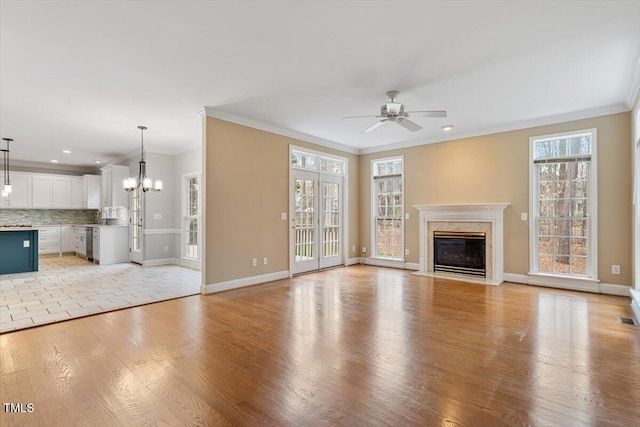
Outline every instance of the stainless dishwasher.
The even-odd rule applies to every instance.
[[[93,260],[93,242],[92,227],[75,226],[73,227],[75,242],[75,249],[76,255],[86,258],[89,260]]]

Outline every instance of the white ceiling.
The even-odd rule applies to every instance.
[[[361,153],[396,144],[410,145],[544,122],[628,110],[640,53],[640,1],[469,2],[299,2],[267,1],[231,2],[183,1],[75,2],[2,0],[0,4],[0,134],[15,139],[11,153],[13,159],[46,162],[54,158],[67,165],[94,165],[94,160],[108,161],[140,148],[138,125],[146,125],[145,146],[151,151],[176,153],[201,144],[201,119],[196,111],[205,105],[217,115],[246,123],[257,123],[287,133],[308,135],[308,139],[341,144]],[[399,100],[410,110],[447,109],[449,118],[413,119],[425,128],[414,134],[399,126],[385,126],[367,135],[359,133],[376,119],[341,120],[342,116],[377,114],[388,90],[400,90]],[[454,132],[444,135],[441,125],[454,124]]]

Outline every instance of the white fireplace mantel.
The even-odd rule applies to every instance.
[[[484,204],[460,204],[438,205],[413,205],[419,212],[420,242],[420,270],[414,274],[436,277],[442,276],[429,271],[428,265],[432,257],[428,249],[428,222],[460,222],[491,223],[491,240],[492,254],[491,277],[483,278],[461,278],[461,280],[493,285],[498,285],[503,282],[504,268],[504,238],[503,211],[510,204],[506,203],[486,203]],[[451,278],[448,274],[441,277]]]

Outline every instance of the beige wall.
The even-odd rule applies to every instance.
[[[592,128],[598,130],[598,164],[599,278],[604,283],[631,285],[632,256],[631,139],[631,121],[630,112],[588,119],[359,156],[338,151],[290,138],[207,117],[203,124],[203,167],[205,200],[205,243],[203,284],[212,284],[236,279],[289,270],[289,221],[280,221],[280,213],[289,211],[289,144],[349,158],[349,258],[360,256],[360,247],[366,246],[369,254],[371,249],[370,238],[370,160],[401,154],[405,156],[405,210],[412,216],[406,223],[406,247],[411,251],[405,261],[417,263],[419,255],[418,228],[418,213],[411,205],[420,204],[477,203],[503,202],[511,204],[505,211],[505,273],[526,274],[529,269],[529,253],[528,222],[520,221],[520,212],[529,212],[529,137]],[[611,264],[621,265],[621,275],[611,275]],[[251,267],[251,258],[258,258],[258,267]],[[266,266],[260,261],[266,256],[270,260]],[[350,251],[355,244],[356,253]]]
[[[349,158],[348,190],[350,195],[349,214],[349,246],[358,245],[358,173],[359,165],[357,156],[271,133],[207,117],[203,122],[204,134],[204,163],[203,167],[205,186],[205,255],[203,284],[207,285],[247,277],[289,270],[289,221],[280,221],[280,212],[289,212],[289,144]],[[258,258],[258,267],[251,267],[251,258]],[[263,266],[262,260],[266,256],[270,262]]]
[[[527,129],[365,155],[360,157],[360,246],[367,246],[367,257],[371,254],[370,217],[371,213],[370,166],[372,159],[401,155],[405,155],[405,211],[411,214],[405,225],[405,247],[411,250],[406,262],[419,263],[418,211],[411,206],[418,204],[497,203],[510,203],[505,212],[505,273],[526,274],[529,269],[529,253],[528,222],[520,221],[520,212],[529,212],[529,162],[528,151],[529,137],[597,127],[598,145],[598,165],[599,279],[605,283],[631,285],[631,153],[629,144],[631,123],[629,112],[607,116]],[[621,275],[611,275],[611,264],[621,265]]]

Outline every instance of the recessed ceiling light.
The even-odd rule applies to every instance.
[[[62,152],[66,154],[70,154],[72,152],[69,150],[63,150]]]
[[[51,163],[58,163],[58,160],[51,160]]]
[[[102,162],[100,160],[96,160],[95,162],[96,164],[100,164]]]
[[[453,125],[444,125],[443,127],[442,125],[442,130],[447,131],[449,131],[453,129]]]

